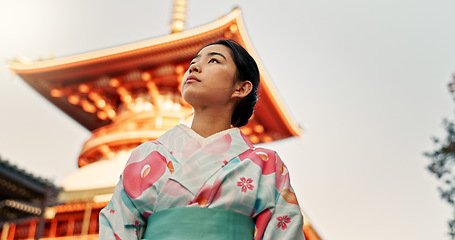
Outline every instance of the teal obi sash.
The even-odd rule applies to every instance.
[[[193,207],[181,207],[177,208],[173,208],[157,212],[149,216],[147,223],[147,227],[142,240],[199,240],[203,239],[218,240],[252,240],[253,238],[255,225],[253,220],[248,216],[232,211],[225,210]]]

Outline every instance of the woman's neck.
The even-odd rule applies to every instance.
[[[207,109],[197,110],[195,109],[192,123],[191,128],[197,133],[201,136],[205,138],[210,136],[221,131],[231,128],[231,118],[232,114],[230,111],[226,111],[221,109],[215,110],[217,109]]]

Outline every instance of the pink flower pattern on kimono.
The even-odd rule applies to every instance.
[[[285,223],[290,223],[291,221],[291,219],[286,215],[282,216],[275,218],[279,221],[277,225],[278,228],[282,228],[282,230],[286,230],[287,228],[287,224]]]
[[[241,187],[241,191],[245,193],[247,192],[247,189],[252,190],[253,190],[254,186],[251,183],[254,181],[250,178],[246,179],[245,177],[241,177],[239,182],[237,182],[237,186]]]
[[[124,187],[125,191],[129,196],[133,198],[137,198],[142,195],[142,193],[154,184],[164,173],[166,169],[167,161],[163,155],[157,151],[154,151],[147,155],[144,160],[137,162],[129,163],[125,168],[123,174],[124,175],[123,182]]]

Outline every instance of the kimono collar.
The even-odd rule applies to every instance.
[[[248,139],[238,128],[233,128],[222,131],[205,138],[196,133],[194,130],[183,124],[179,124],[162,135],[157,141],[167,148],[174,157],[177,162],[182,162],[191,157],[195,152],[202,151],[208,154],[224,154],[229,153],[238,155],[250,148],[254,148],[253,144]]]
[[[236,132],[240,130],[236,128],[232,128],[221,131],[211,135],[210,136],[205,138],[200,135],[192,129],[189,127],[183,124],[181,124],[177,126],[182,129],[184,131],[192,138],[200,143],[202,147],[203,146],[206,145],[212,142],[226,134],[230,134],[232,132]]]
[[[196,194],[202,185],[215,173],[231,160],[254,146],[238,128],[234,128],[219,132],[206,138],[203,138],[187,126],[181,124],[176,126],[161,136],[158,140],[170,153],[174,158],[173,160],[178,167],[174,165],[176,167],[176,171],[170,178],[175,180],[184,186],[194,194]]]

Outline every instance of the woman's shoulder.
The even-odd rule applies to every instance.
[[[157,140],[150,140],[152,141],[147,141],[142,143],[138,145],[135,149],[140,149],[155,148],[162,144]]]
[[[141,144],[136,147],[132,150],[131,154],[127,163],[127,165],[141,160],[148,156],[150,154],[155,151],[162,152],[165,150],[161,143],[156,140],[151,140],[153,141],[148,141]]]
[[[278,155],[278,153],[274,150],[266,148],[258,147],[253,147],[243,153],[242,154],[242,155],[247,156],[258,156],[264,159],[265,161],[271,158],[276,158]]]
[[[246,151],[240,155],[239,154],[239,158],[241,162],[245,161],[249,161],[260,167],[262,170],[262,174],[266,174],[274,173],[278,167],[282,164],[282,162],[279,156],[275,150],[273,150],[265,148],[258,147],[254,147]]]
[[[136,147],[135,147],[133,151],[144,153],[148,154],[149,153],[152,151],[156,151],[156,150],[161,148],[162,146],[162,145],[159,141],[155,140],[150,140],[152,141],[149,141],[142,143]]]

